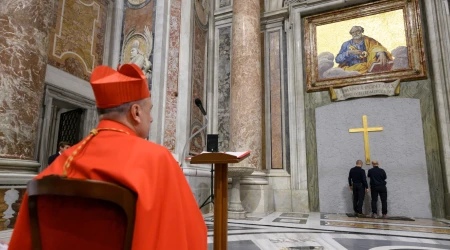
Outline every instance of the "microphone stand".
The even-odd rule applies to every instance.
[[[199,129],[199,130],[189,137],[183,149],[181,156],[180,162],[180,166],[181,168],[184,161],[185,155],[184,157],[187,147],[192,139],[194,137],[207,127],[208,123],[208,119],[206,115],[204,116],[206,120],[207,121],[205,125]]]
[[[199,130],[189,137],[183,149],[181,156],[180,163],[180,167],[183,168],[183,166],[185,154],[186,149],[190,142],[193,137],[194,137],[207,127],[208,123],[208,119],[205,111],[202,105],[201,100],[197,98],[196,100],[195,98],[195,103],[201,111],[204,116],[206,120],[206,124],[202,127]],[[213,168],[214,164],[211,164],[211,192],[210,196],[206,199],[200,207],[200,209],[210,203],[214,204],[214,200],[213,177],[213,173],[214,169]]]
[[[214,173],[213,175],[214,170],[213,166],[215,165],[213,164],[211,164],[211,171],[210,169],[211,175],[210,179],[211,183],[210,189],[211,194],[208,197],[202,204],[199,208],[200,209],[201,209],[205,206],[210,203],[214,204],[214,192],[213,179]],[[206,115],[204,116],[207,122],[204,126],[197,131],[197,132],[190,136],[183,149],[181,156],[180,162],[180,167],[183,168],[182,164],[184,163],[184,157],[186,149],[190,142],[193,137],[194,137],[207,127],[208,123],[208,119]]]
[[[214,164],[211,164],[211,168],[210,173],[211,171],[210,183],[211,181],[210,190],[210,194],[207,198],[202,204],[200,207],[201,210],[204,206],[205,206],[210,203],[214,204],[214,188],[213,184],[214,184],[213,180]]]

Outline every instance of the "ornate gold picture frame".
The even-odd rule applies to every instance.
[[[393,81],[399,79],[403,81],[426,78],[426,71],[424,50],[420,17],[420,8],[418,0],[384,0],[373,3],[365,4],[344,9],[311,16],[304,18],[305,40],[304,47],[306,58],[306,79],[308,92],[326,90],[330,87],[339,87],[376,82]]]

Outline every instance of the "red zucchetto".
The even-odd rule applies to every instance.
[[[95,97],[97,107],[103,109],[119,106],[125,103],[140,100],[150,96],[150,91],[149,91],[146,77],[138,66],[134,64],[123,64],[118,71],[106,66],[98,66],[93,70],[90,81]]]

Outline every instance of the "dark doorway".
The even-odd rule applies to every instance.
[[[60,120],[58,132],[58,137],[57,142],[65,141],[70,143],[73,145],[77,143],[81,140],[81,132],[80,134],[82,117],[83,113],[83,109],[78,109],[72,110],[60,114]]]

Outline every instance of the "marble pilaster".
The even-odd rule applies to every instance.
[[[261,79],[261,57],[260,34],[260,0],[243,0],[233,2],[232,46],[231,94],[230,111],[231,116],[230,121],[230,149],[233,151],[240,151],[251,150],[251,154],[249,158],[239,165],[245,165],[260,169],[262,168],[262,115],[263,99]]]
[[[151,125],[150,134],[150,140],[159,144],[164,144],[164,134],[165,126],[164,128],[165,106],[165,99],[168,77],[169,66],[168,61],[170,48],[169,47],[171,42],[170,35],[171,23],[173,19],[180,20],[180,18],[174,18],[171,14],[171,7],[172,1],[164,1],[158,0],[153,2],[155,3],[154,12],[154,35],[153,54],[152,91],[152,101],[154,106],[152,111],[152,115],[154,120]],[[180,21],[175,23],[180,27]],[[174,65],[172,62],[171,66]]]
[[[280,44],[281,36],[280,32],[268,32],[269,40],[269,45],[270,49],[269,58],[270,84],[270,115],[271,159],[270,165],[272,169],[282,169],[283,167],[282,123],[282,111],[281,102],[282,98],[281,94],[281,71]]]
[[[169,37],[170,40],[169,47],[167,80],[166,93],[166,100],[164,124],[165,124],[164,135],[164,146],[173,152],[175,150],[176,142],[176,130],[177,108],[178,84],[179,62],[180,38],[181,9],[181,0],[173,0],[171,2],[170,17],[171,15]]]
[[[192,85],[191,99],[192,101],[198,98],[204,102],[205,84],[205,75],[206,36],[207,34],[199,22],[195,22],[193,31],[194,37],[193,45],[192,52],[193,50],[192,59],[192,74],[191,87]],[[189,134],[193,134],[197,132],[204,124],[204,118],[200,110],[196,107],[193,104],[190,113],[190,129]],[[206,143],[205,133],[201,133],[192,138],[189,149],[188,153],[199,153],[203,151],[204,146]]]
[[[42,102],[46,66],[48,58],[48,34],[50,21],[53,10],[54,1],[44,0],[19,0],[3,2],[0,16],[0,68],[0,159],[17,159],[30,161],[34,159],[39,113]]]
[[[450,219],[450,133],[450,116],[449,112],[450,102],[450,97],[448,90],[450,83],[450,75],[448,74],[450,67],[450,60],[448,56],[450,52],[450,32],[448,28],[450,24],[450,4],[448,0],[440,0],[436,1],[430,0],[424,0],[423,5],[426,20],[427,38],[429,47],[430,61],[429,63],[431,67],[430,71],[433,76],[434,95],[435,99],[437,124],[440,146],[440,155],[442,167],[436,175],[442,172],[442,176],[440,176],[439,183],[443,183],[445,216]],[[439,157],[439,153],[435,151],[435,158]]]
[[[228,151],[229,147],[230,129],[230,91],[231,69],[231,27],[227,26],[218,29],[218,37],[219,39],[218,52],[218,118],[219,149],[221,151]]]
[[[113,67],[115,66],[113,65],[118,65],[120,61],[120,48],[122,28],[123,16],[123,12],[124,0],[115,0],[112,8],[113,10],[113,14],[111,18],[112,20],[112,31],[110,44],[104,46],[110,46],[110,50],[111,52],[109,56],[108,54],[108,64]]]
[[[190,119],[185,118],[190,116],[191,109],[195,107],[192,99],[191,101],[192,85],[192,69],[193,57],[194,27],[193,23],[194,19],[193,17],[194,11],[192,2],[183,0],[181,3],[181,10],[180,25],[179,48],[187,48],[179,50],[178,77],[178,89],[177,106],[176,113],[177,111],[176,134],[176,151],[177,157],[181,163],[185,155],[187,155],[188,150],[186,145],[189,145],[188,142],[190,126]],[[185,165],[182,167],[186,170]],[[186,154],[182,156],[183,153],[187,153]]]

